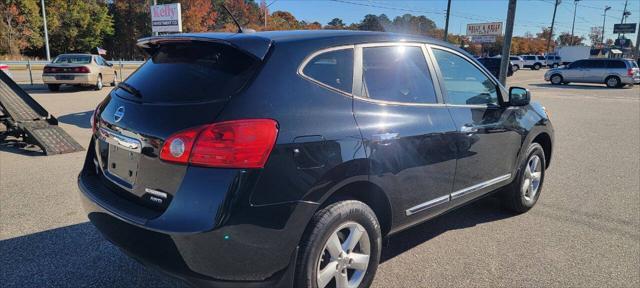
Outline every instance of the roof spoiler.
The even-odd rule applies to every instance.
[[[225,34],[219,36],[222,37],[212,37],[211,34],[207,35],[198,35],[178,34],[174,35],[157,36],[142,38],[137,41],[137,46],[149,56],[154,54],[155,50],[163,43],[180,42],[207,42],[218,43],[228,45],[251,55],[262,61],[271,47],[272,40],[261,37],[252,36],[245,34],[234,34],[230,36]]]

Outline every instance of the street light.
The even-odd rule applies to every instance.
[[[605,39],[605,31],[606,15],[607,11],[611,9],[611,7],[605,5],[603,18],[602,35],[602,45],[604,49]]]
[[[581,0],[574,0],[574,12],[572,28],[570,43],[570,46],[573,46],[574,35],[574,31],[575,21],[577,8],[578,2]]]

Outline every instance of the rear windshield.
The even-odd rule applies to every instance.
[[[53,63],[60,64],[64,63],[73,64],[89,64],[91,61],[91,56],[87,55],[61,55],[54,59]]]
[[[115,91],[118,96],[136,101],[157,103],[166,102],[198,102],[209,101],[227,98],[242,87],[247,81],[258,64],[258,60],[238,50],[227,45],[203,42],[186,42],[184,43],[166,43],[157,48],[146,62],[126,80],[122,88]]]

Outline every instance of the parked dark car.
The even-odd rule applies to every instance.
[[[539,196],[552,152],[553,128],[542,105],[531,102],[528,90],[514,86],[507,90],[478,62],[462,50],[439,41],[416,36],[356,31],[290,31],[286,32],[177,34],[141,39],[138,44],[150,58],[98,106],[92,118],[93,137],[78,182],[89,219],[105,237],[134,258],[196,285],[328,287],[368,287],[372,282],[378,265],[383,238],[498,190],[506,206],[521,214],[533,207]]]
[[[499,77],[501,58],[481,58],[477,60],[493,75],[497,78],[499,78]],[[507,77],[508,77],[512,76],[514,72],[513,68],[514,64],[510,62],[508,66],[508,70]]]

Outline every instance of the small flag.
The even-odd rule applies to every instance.
[[[104,48],[97,47],[97,51],[99,55],[105,55],[107,54],[107,50],[103,49]]]

